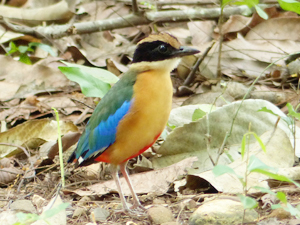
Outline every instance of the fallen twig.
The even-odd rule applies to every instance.
[[[220,16],[220,8],[197,8],[199,9],[177,10],[154,12],[147,12],[139,15],[131,14],[121,17],[103,20],[75,23],[70,28],[70,24],[49,26],[47,27],[40,26],[36,27],[26,27],[17,25],[13,25],[4,19],[0,19],[0,24],[5,26],[12,31],[19,32],[30,35],[42,38],[45,37],[52,38],[54,39],[75,34],[82,34],[129,27],[148,24],[154,22],[179,22],[183,21],[196,20],[215,19]],[[224,10],[224,16],[227,17],[236,14],[251,15],[252,11],[246,6],[236,6],[234,7],[226,7]]]

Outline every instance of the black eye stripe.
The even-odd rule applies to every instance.
[[[175,56],[171,53],[178,50],[169,44],[161,41],[155,41],[153,42],[145,42],[139,45],[138,46],[134,54],[133,61],[132,60],[133,63],[147,61],[145,62],[158,61],[172,58]]]

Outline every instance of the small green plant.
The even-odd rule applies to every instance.
[[[257,111],[266,112],[276,116],[286,122],[287,125],[292,133],[294,137],[294,152],[296,148],[296,144],[295,140],[296,140],[295,134],[296,136],[295,123],[295,119],[300,120],[300,113],[298,113],[296,112],[300,105],[299,103],[296,108],[295,110],[292,105],[289,103],[287,103],[288,112],[287,116],[281,116],[275,113],[271,110],[265,107],[264,107]]]
[[[246,5],[250,8],[254,7],[256,11],[259,15],[261,17],[264,19],[268,19],[268,15],[267,14],[258,4],[259,4],[259,0],[223,0],[221,1],[222,5],[221,6],[222,8],[229,4],[238,5]]]
[[[9,47],[5,50],[7,51],[6,55],[10,55],[15,54],[19,56],[19,61],[24,63],[27,64],[31,65],[32,63],[29,57],[30,53],[34,52],[34,47],[38,47],[49,53],[53,56],[55,56],[56,55],[50,46],[45,44],[33,42],[28,44],[28,46],[21,45],[17,46],[14,42],[10,42],[9,45]]]
[[[142,5],[143,5],[148,8],[152,10],[157,11],[157,8],[155,4],[154,4],[150,1],[143,1],[139,3]]]
[[[52,109],[53,109],[56,116],[57,126],[58,143],[59,151],[59,157],[61,173],[61,185],[63,189],[65,186],[65,177],[64,172],[63,155],[62,142],[61,138],[61,134],[60,123],[58,111],[57,112],[56,108],[52,107]]]
[[[40,215],[29,213],[23,213],[21,212],[16,214],[19,220],[19,221],[13,224],[14,225],[27,225],[31,224],[36,221],[41,220],[46,222],[47,224],[47,219],[48,219],[57,214],[61,211],[65,209],[69,206],[69,203],[63,203],[55,207],[49,209],[45,211]]]
[[[221,2],[221,6],[222,8],[229,4],[238,5],[246,5],[250,8],[254,7],[256,11],[260,17],[264,19],[268,19],[268,15],[267,14],[259,5],[259,0],[222,0]],[[300,14],[300,2],[299,2],[295,0],[278,0],[278,2],[280,6],[283,10],[295,12],[298,14]]]
[[[249,151],[246,151],[247,141],[249,144],[250,135],[253,135],[263,151],[266,152],[266,147],[258,136],[253,132],[247,132],[243,137],[241,145],[241,155],[243,159],[246,154],[246,163],[247,167],[244,176],[237,174],[231,167],[224,165],[216,165],[213,170],[214,176],[219,176],[225,174],[232,174],[238,178],[241,183],[243,187],[243,194],[239,195],[240,200],[243,205],[244,209],[255,209],[258,205],[257,201],[254,198],[247,196],[248,191],[252,188],[258,189],[263,192],[272,194],[278,198],[281,202],[281,204],[276,205],[272,207],[280,207],[291,213],[293,215],[300,218],[300,211],[287,202],[285,194],[283,192],[279,192],[275,193],[268,189],[260,187],[249,187],[248,189],[247,182],[248,177],[252,173],[258,173],[262,174],[279,181],[289,182],[293,183],[298,187],[300,187],[298,183],[287,177],[282,175],[277,174],[277,169],[269,166],[264,163],[254,155],[249,156]]]
[[[283,10],[295,12],[298,14],[300,14],[300,2],[299,2],[295,0],[278,0],[278,2],[280,5],[280,6]]]

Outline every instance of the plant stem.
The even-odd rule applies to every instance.
[[[56,116],[57,126],[58,141],[59,153],[59,157],[61,172],[61,178],[62,188],[66,187],[65,186],[64,168],[63,159],[63,155],[62,146],[61,135],[60,124],[58,112],[56,109],[57,108],[52,107],[52,108],[54,111]]]

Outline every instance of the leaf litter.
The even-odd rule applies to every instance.
[[[143,203],[148,208],[156,204],[166,206],[171,209],[174,217],[183,224],[187,224],[190,215],[200,203],[212,196],[203,193],[218,192],[230,193],[239,186],[233,178],[227,175],[215,178],[211,171],[213,166],[206,151],[209,146],[212,159],[216,159],[239,103],[235,102],[242,98],[255,78],[260,78],[248,97],[255,100],[247,100],[239,112],[231,136],[225,146],[226,154],[220,155],[219,162],[227,164],[239,173],[243,174],[244,161],[240,159],[239,150],[242,137],[248,130],[251,120],[251,131],[255,131],[262,139],[268,141],[267,148],[270,153],[278,158],[265,155],[254,142],[249,146],[252,154],[259,155],[261,160],[270,165],[278,168],[281,173],[295,180],[299,180],[299,172],[296,167],[292,167],[294,161],[293,144],[296,143],[296,155],[299,155],[298,137],[294,143],[287,124],[280,119],[278,126],[282,129],[272,133],[276,122],[276,117],[256,110],[265,106],[282,116],[286,116],[279,110],[288,102],[297,103],[297,71],[288,70],[287,63],[283,57],[296,52],[299,46],[298,18],[293,14],[281,13],[274,7],[266,10],[270,18],[264,21],[255,14],[251,17],[234,15],[224,24],[222,32],[224,36],[221,65],[224,76],[222,82],[216,81],[217,61],[219,45],[215,45],[201,64],[194,83],[189,87],[192,93],[197,93],[198,99],[193,96],[174,97],[174,107],[178,107],[184,100],[188,108],[180,107],[177,113],[172,112],[166,139],[160,139],[154,147],[129,163],[132,179]],[[15,200],[27,198],[33,201],[39,216],[44,215],[41,207],[48,205],[50,209],[52,204],[62,198],[52,219],[58,219],[52,224],[84,224],[95,221],[96,213],[100,212],[103,224],[122,224],[126,223],[149,224],[145,218],[131,218],[115,214],[114,210],[118,207],[119,199],[115,197],[115,187],[110,178],[108,166],[102,163],[73,171],[71,166],[66,167],[67,186],[59,194],[55,194],[60,180],[58,156],[56,125],[51,107],[56,107],[59,111],[61,121],[65,159],[75,146],[79,136],[78,130],[82,131],[95,105],[100,99],[87,98],[82,95],[78,84],[69,80],[57,67],[63,66],[61,60],[76,64],[77,68],[92,66],[111,71],[117,74],[126,71],[136,42],[142,36],[141,29],[146,35],[151,31],[147,25],[140,28],[135,27],[62,38],[51,42],[52,48],[59,56],[54,57],[45,52],[39,53],[37,49],[29,57],[33,62],[33,66],[16,61],[13,57],[1,55],[0,92],[1,109],[0,114],[1,125],[0,142],[8,144],[7,146],[0,145],[1,162],[0,181],[5,190],[0,195],[1,200]],[[192,44],[203,52],[221,35],[213,21],[193,21],[176,28],[169,24],[156,27],[160,31],[166,31],[178,37],[183,44]],[[115,18],[129,13],[130,7],[109,2],[80,3],[78,13],[81,21],[90,21],[100,19]],[[186,60],[172,76],[175,88],[182,85],[188,74],[190,65],[197,59]],[[1,30],[2,34],[1,43],[7,46],[12,38],[18,46],[27,39],[20,33],[5,32]],[[209,115],[211,141],[208,146],[206,140],[207,129],[206,115],[195,122],[194,111],[199,108]],[[253,176],[250,185],[258,185],[257,181],[276,189],[273,181],[265,176]],[[52,18],[44,20],[51,21],[59,13],[68,21],[73,14],[72,6],[63,6]],[[209,104],[213,104],[215,99],[222,101],[223,107],[210,109],[210,105],[203,106],[201,100],[211,95]],[[41,23],[36,18],[30,17],[23,20],[24,24]],[[107,90],[116,81],[106,76],[105,85]],[[233,86],[231,80],[244,85],[237,93],[237,85]],[[46,5],[38,10],[50,15]],[[184,202],[195,202],[193,207],[187,207]],[[24,151],[19,148],[24,147],[31,157],[25,156]],[[11,215],[8,204],[2,206]],[[28,37],[29,42],[36,41],[36,37]],[[275,63],[271,68],[264,70],[270,63]],[[104,92],[93,95],[102,98]],[[18,9],[26,14],[25,7]],[[60,205],[66,201],[70,206]],[[99,178],[107,180],[99,183]],[[9,160],[2,163],[3,158]],[[35,224],[43,224],[40,220]],[[224,89],[224,83],[229,84]],[[276,29],[280,24],[281,30]],[[126,196],[129,190],[125,189]],[[30,215],[35,218],[44,218]],[[270,102],[259,100],[266,99]],[[290,188],[292,194],[294,189]]]

